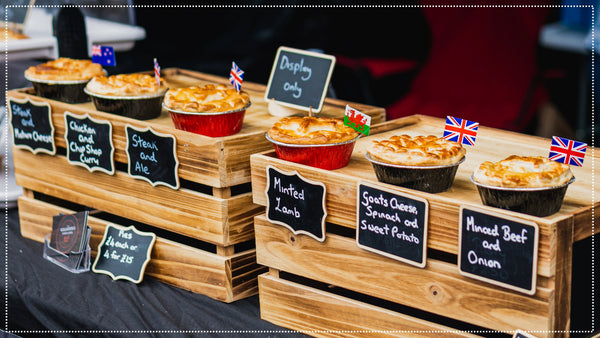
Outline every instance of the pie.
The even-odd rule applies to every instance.
[[[389,164],[409,166],[434,166],[454,164],[459,162],[465,155],[466,151],[461,144],[431,135],[425,136],[395,135],[388,139],[379,141],[373,141],[371,146],[367,151],[373,160]]]
[[[474,171],[473,178],[475,182],[485,185],[499,187],[522,188],[555,187],[567,183],[573,176],[571,171],[569,165],[550,160],[546,157],[539,156],[531,157],[511,155],[505,159],[494,163],[489,161],[481,163]]]
[[[330,144],[346,142],[356,139],[359,135],[357,131],[350,127],[345,125],[342,120],[324,117],[319,118],[306,116],[302,117],[295,116],[283,118],[274,124],[268,132],[268,136],[272,139],[279,142],[290,144],[312,145],[319,144]]]
[[[2,27],[0,27],[0,40],[4,40],[5,38],[8,40],[17,40],[30,38],[28,36],[17,32],[13,30]]]
[[[208,84],[200,87],[196,86],[172,89],[168,89],[164,99],[164,105],[169,109],[185,112],[201,112],[210,113],[225,112],[242,109],[248,106],[250,102],[250,97],[246,92],[242,91],[239,92],[235,89],[219,84]]]
[[[81,60],[66,58],[59,58],[39,65],[29,67],[25,72],[25,77],[31,81],[82,81],[89,80],[96,76],[103,76],[105,73],[100,64],[92,63],[92,60]]]
[[[158,84],[155,77],[147,74],[135,73],[133,74],[123,74],[107,76],[101,76],[93,78],[87,85],[86,88],[91,94],[113,96],[139,96],[162,93],[168,88],[163,78],[160,79],[160,87]]]

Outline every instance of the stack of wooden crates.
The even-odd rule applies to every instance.
[[[13,155],[17,183],[24,188],[24,194],[18,201],[21,231],[24,237],[42,242],[52,227],[52,215],[94,209],[89,220],[92,231],[90,242],[93,257],[101,240],[107,223],[125,226],[134,225],[140,230],[156,232],[157,238],[145,274],[166,283],[225,302],[231,302],[257,293],[257,276],[267,269],[256,263],[253,218],[264,211],[264,207],[253,203],[250,188],[250,165],[249,158],[251,154],[272,149],[272,144],[265,139],[265,132],[280,118],[269,115],[264,96],[265,86],[244,81],[244,88],[251,96],[252,106],[247,110],[242,131],[235,135],[218,138],[207,137],[175,129],[169,115],[164,110],[159,118],[141,121],[97,111],[92,103],[68,104],[36,96],[32,88],[8,91],[9,99],[23,100],[28,98],[34,102],[48,102],[51,108],[51,119],[55,129],[54,138],[58,149],[56,155],[36,154],[24,149],[14,149]],[[126,124],[141,129],[149,127],[159,133],[173,135],[176,139],[176,155],[179,162],[178,173],[180,188],[176,190],[162,185],[153,186],[146,181],[133,178],[127,173]],[[116,174],[110,175],[70,164],[65,156],[65,122],[64,115],[65,111],[112,123]],[[228,83],[226,78],[176,68],[163,70],[163,75],[172,88],[209,83]],[[326,116],[343,117],[346,102],[327,99],[322,114]],[[377,122],[385,120],[385,110],[357,104]]]
[[[569,336],[571,290],[582,280],[571,279],[573,243],[592,236],[592,224],[599,224],[598,203],[592,200],[600,191],[597,185],[592,189],[593,175],[592,168],[600,164],[597,153],[588,148],[584,167],[572,167],[577,182],[569,186],[562,207],[558,213],[547,217],[539,217],[483,206],[475,185],[469,180],[474,168],[484,161],[497,161],[510,155],[547,156],[550,140],[480,126],[475,147],[468,147],[465,162],[460,165],[452,189],[435,195],[378,182],[370,162],[365,159],[365,152],[372,140],[388,138],[396,134],[423,135],[442,135],[445,120],[417,115],[387,122],[373,129],[374,135],[358,140],[348,166],[331,172],[281,160],[272,152],[251,155],[252,187],[255,204],[266,206],[267,165],[285,172],[297,172],[308,180],[324,183],[326,190],[326,236],[323,243],[303,234],[296,235],[283,226],[269,222],[264,214],[255,217],[257,262],[270,268],[269,272],[259,276],[259,296],[262,319],[315,336],[363,336],[368,333],[386,336],[488,336],[499,331],[512,335],[517,330],[529,331],[535,336]],[[459,272],[457,261],[459,234],[459,211],[462,206],[473,207],[537,223],[539,230],[537,282],[533,296],[465,276]],[[404,263],[358,247],[356,240],[357,202],[357,186],[360,181],[426,199],[429,204],[429,218],[426,266],[422,268]]]

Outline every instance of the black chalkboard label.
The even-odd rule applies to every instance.
[[[275,224],[283,225],[295,234],[305,234],[312,237],[321,242],[325,240],[325,218],[327,214],[325,207],[325,185],[320,182],[311,181],[304,178],[297,172],[284,172],[272,166],[268,165],[266,169],[267,173],[267,186],[265,192],[267,199],[267,208],[266,215],[268,220]]]
[[[460,214],[459,239],[459,255],[458,260],[460,273],[467,276],[531,295],[535,294],[536,288],[538,236],[538,226],[534,222],[491,212],[491,211],[461,207]]]
[[[54,129],[51,117],[51,106],[46,102],[34,102],[28,97],[23,100],[8,98],[11,128],[13,139],[13,144],[18,148],[27,149],[34,153],[42,152],[52,155],[56,154],[56,147],[54,141]]]
[[[423,268],[426,264],[427,233],[428,223],[428,202],[424,199],[362,182],[358,182],[357,191],[357,225],[356,240],[359,247],[397,260]]]
[[[532,335],[527,332],[520,330],[516,330],[513,336],[513,338],[537,338],[536,336]]]
[[[124,227],[111,224],[107,224],[103,238],[98,247],[98,253],[92,267],[92,272],[107,274],[114,280],[123,279],[138,283],[142,281],[146,265],[150,261],[152,248],[156,239],[156,235],[154,233],[138,231],[134,226]]]
[[[163,134],[154,131],[149,127],[142,129],[138,129],[130,125],[126,126],[127,141],[128,173],[133,177],[145,180],[154,186],[159,185],[164,185],[176,190],[179,189],[179,180],[177,172],[179,163],[176,156],[176,140],[173,135]]]
[[[318,113],[322,108],[328,86],[335,63],[335,56],[286,47],[280,47],[277,52],[265,94],[265,99],[268,101],[272,99],[283,105],[307,111],[311,110]]]
[[[115,170],[113,156],[115,151],[112,140],[112,126],[110,122],[97,120],[91,117],[87,114],[80,116],[74,114],[66,111],[64,116],[66,129],[65,138],[67,149],[67,158],[70,164],[86,167],[91,172],[98,170],[113,176]]]

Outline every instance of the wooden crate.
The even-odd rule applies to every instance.
[[[483,206],[475,186],[469,178],[476,165],[487,160],[497,161],[511,154],[524,155],[547,154],[551,140],[483,127],[479,128],[476,145],[467,149],[466,161],[459,167],[454,184],[449,191],[436,194],[425,193],[378,182],[371,165],[365,158],[365,150],[373,140],[387,138],[394,134],[442,134],[445,120],[417,115],[385,123],[379,127],[391,130],[358,140],[349,165],[335,171],[326,171],[281,160],[272,152],[251,155],[253,197],[255,203],[266,206],[266,166],[270,165],[287,172],[296,171],[306,179],[323,183],[326,188],[325,200],[327,213],[326,238],[322,243],[307,236],[294,234],[284,227],[270,223],[264,215],[255,217],[256,250],[258,263],[270,267],[270,273],[259,277],[259,292],[262,318],[282,326],[298,330],[316,330],[314,336],[333,336],[337,334],[322,329],[351,331],[378,329],[390,330],[386,334],[404,336],[413,333],[439,332],[441,326],[437,319],[423,321],[420,317],[406,317],[400,312],[390,311],[389,306],[377,306],[356,300],[357,295],[374,298],[381,302],[423,311],[437,318],[456,320],[475,328],[472,332],[513,331],[517,329],[537,331],[535,335],[559,336],[568,335],[570,318],[572,243],[592,236],[592,224],[598,222],[598,202],[592,203],[593,193],[598,194],[600,189],[591,190],[592,168],[600,163],[594,149],[588,149],[584,167],[572,168],[577,181],[569,186],[560,212],[547,217],[537,217]],[[539,239],[536,290],[532,296],[467,277],[459,273],[456,257],[458,253],[459,211],[461,206],[470,206],[535,222],[539,228]],[[428,259],[423,269],[359,248],[355,237],[357,184],[359,180],[426,199],[429,204],[429,221],[427,245]],[[329,291],[327,287],[323,290],[280,276],[283,271],[293,276],[323,283],[334,289],[347,290],[352,296],[341,296]],[[452,334],[467,335],[471,332],[452,330]]]
[[[14,149],[13,154],[17,184],[32,192],[79,204],[139,223],[216,246],[213,264],[229,264],[223,262],[236,252],[233,246],[250,243],[254,241],[253,217],[263,211],[264,207],[253,203],[250,188],[250,154],[271,149],[273,145],[265,139],[265,132],[280,118],[269,115],[264,97],[265,86],[244,82],[244,88],[251,96],[252,105],[246,113],[242,130],[237,134],[225,137],[213,138],[179,130],[175,128],[168,113],[164,109],[159,117],[145,121],[137,120],[103,112],[97,111],[92,103],[70,104],[37,97],[31,87],[7,92],[9,98],[20,100],[28,98],[35,102],[48,102],[51,108],[51,119],[55,129],[54,138],[57,149],[56,155],[34,154],[28,150]],[[177,190],[162,185],[154,186],[143,180],[133,178],[127,173],[126,124],[141,129],[148,127],[161,134],[173,135],[176,140],[176,154],[179,164],[177,172],[181,185]],[[109,175],[70,164],[66,157],[65,124],[64,115],[67,111],[77,115],[87,114],[93,119],[111,122],[113,133],[115,175]],[[163,75],[172,88],[209,83],[229,83],[225,78],[175,68],[163,70]],[[251,294],[244,290],[232,291],[224,297],[222,292],[213,292],[208,288],[193,287],[195,291],[225,301],[232,301]],[[343,118],[346,102],[326,99],[321,115]],[[358,104],[352,104],[380,122],[385,119],[385,109]],[[21,228],[23,236],[42,241],[37,229],[27,229],[34,223],[22,221]],[[188,284],[181,282],[178,277],[173,277],[172,284],[188,289]],[[220,278],[230,284],[228,288],[232,290],[231,279],[225,272]],[[198,273],[196,279],[209,278]]]
[[[151,255],[151,259],[146,267],[145,276],[149,276],[171,285],[196,293],[200,293],[224,302],[230,302],[250,296],[257,293],[257,276],[267,270],[256,263],[255,252],[254,248],[237,251],[233,245],[228,252],[198,248],[165,238],[157,236]],[[38,241],[43,242],[46,235],[50,233],[52,226],[52,217],[60,213],[68,214],[84,210],[80,208],[66,208],[47,202],[36,196],[29,190],[25,190],[24,195],[20,197],[18,202],[20,222],[22,236]],[[88,216],[88,224],[92,229],[90,244],[92,251],[92,257],[96,256],[98,246],[102,239],[107,223],[125,226],[132,225],[128,223],[121,224],[92,216]]]

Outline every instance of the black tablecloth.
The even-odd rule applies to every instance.
[[[8,285],[7,302],[2,302],[7,308],[8,331],[19,336],[37,336],[47,335],[71,337],[76,336],[165,336],[215,337],[226,336],[300,337],[304,335],[274,325],[260,318],[258,295],[228,304],[170,286],[151,278],[145,278],[139,285],[121,280],[114,281],[109,276],[90,272],[74,274],[42,258],[43,244],[24,238],[20,235],[18,209],[8,209],[6,230],[1,237],[0,245],[4,253],[1,268],[7,262],[8,279],[2,281],[3,289]]]
[[[43,244],[24,238],[20,235],[18,209],[14,208],[5,213],[6,229],[0,235],[0,249],[3,253],[0,267],[6,266],[4,273],[8,273],[7,278],[3,278],[2,289],[8,286],[8,292],[1,292],[8,299],[2,302],[7,308],[4,325],[0,325],[4,330],[19,336],[95,336],[109,336],[196,337],[229,337],[233,336],[256,337],[303,337],[303,334],[282,328],[260,319],[258,295],[227,304],[162,283],[152,278],[145,278],[139,285],[121,280],[114,281],[108,276],[91,272],[73,274],[42,258]],[[599,331],[597,310],[592,316],[593,305],[598,303],[598,290],[595,294],[596,302],[592,302],[592,283],[598,285],[598,258],[595,262],[596,278],[592,278],[592,240],[588,239],[575,243],[573,250],[574,257],[571,326],[571,337],[592,337],[591,330]],[[592,326],[593,319],[597,323]]]

